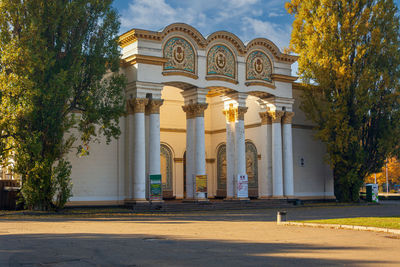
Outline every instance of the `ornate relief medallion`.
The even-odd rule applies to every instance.
[[[223,75],[235,79],[235,60],[234,56],[230,50],[226,46],[222,45],[216,45],[210,49],[208,53],[207,60],[207,75]]]
[[[272,81],[271,77],[272,71],[272,66],[271,62],[266,54],[260,51],[255,51],[251,52],[247,59],[246,66],[246,79],[249,80],[261,80],[265,81],[270,82]]]
[[[168,62],[164,64],[164,70],[181,70],[193,73],[195,73],[195,54],[193,48],[190,43],[183,39],[178,37],[175,37],[168,40],[164,47],[164,57],[168,59]]]

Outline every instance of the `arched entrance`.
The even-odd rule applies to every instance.
[[[163,194],[163,198],[165,199],[169,199],[173,198],[173,185],[172,178],[173,174],[172,172],[173,168],[172,164],[173,160],[173,156],[172,151],[169,147],[169,146],[165,144],[161,144],[160,147],[160,168],[162,176]]]
[[[256,147],[253,142],[249,141],[245,141],[246,149],[246,172],[248,176],[248,193],[249,197],[253,198],[257,198],[258,196],[258,155]]]
[[[248,193],[249,197],[254,198],[258,198],[258,156],[256,147],[253,142],[247,140],[245,144],[246,146],[246,172],[248,176],[249,185],[249,189]],[[217,150],[217,197],[226,197],[226,173],[227,175],[226,166],[227,168],[226,159],[226,144],[221,144]]]

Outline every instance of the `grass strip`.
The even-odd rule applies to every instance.
[[[333,219],[315,220],[297,221],[299,222],[308,223],[331,224],[345,225],[362,226],[373,227],[393,229],[400,229],[400,217],[358,217],[354,218],[345,218]]]

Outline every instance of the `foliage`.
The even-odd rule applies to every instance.
[[[123,90],[126,79],[118,73],[120,61],[120,53],[117,41],[119,26],[117,13],[111,6],[112,0],[90,0],[86,1],[72,0],[67,1],[63,0],[48,1],[42,0],[1,0],[0,5],[0,158],[2,164],[11,157],[15,162],[15,171],[21,175],[23,184],[22,190],[25,201],[30,208],[47,210],[56,206],[63,207],[71,192],[70,175],[71,167],[65,157],[77,141],[79,153],[84,154],[89,143],[103,134],[109,142],[120,134],[119,118],[124,112]]]
[[[400,184],[400,163],[397,159],[397,158],[393,157],[393,158],[388,159],[387,163],[388,175],[388,180],[389,184]],[[377,184],[381,185],[386,183],[386,166],[384,166],[378,171],[380,172],[376,173]],[[366,176],[365,182],[368,183],[374,183],[375,181],[375,174],[372,174],[367,177]]]
[[[359,201],[359,189],[365,177],[381,168],[386,158],[398,153],[398,142],[400,135],[399,90],[400,66],[399,18],[396,14],[397,8],[392,0],[359,0],[355,1],[343,0],[293,0],[286,5],[288,12],[295,15],[290,49],[298,54],[299,74],[304,84],[304,95],[301,108],[312,121],[316,123],[316,136],[326,144],[328,155],[327,159],[333,169],[336,198],[341,201]]]

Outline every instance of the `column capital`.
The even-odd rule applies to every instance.
[[[267,111],[265,112],[261,112],[259,113],[261,120],[261,124],[264,125],[268,124],[272,124],[271,116],[269,115]]]
[[[247,112],[248,108],[249,107],[244,107],[240,106],[238,108],[238,120],[244,120],[244,114]]]
[[[129,106],[128,112],[129,114],[138,113],[144,113],[145,111],[145,107],[147,104],[149,100],[146,98],[134,98],[128,100]]]
[[[230,104],[229,107],[229,109],[225,109],[223,110],[223,114],[224,114],[226,118],[226,122],[228,123],[232,122],[236,122],[238,117],[238,109],[233,106],[233,104]]]
[[[160,112],[160,108],[164,101],[163,99],[150,99],[145,109],[146,115],[151,114],[159,114]]]
[[[284,111],[280,111],[278,110],[276,111],[268,111],[269,116],[271,117],[272,123],[281,123],[281,119],[283,116],[285,112]]]
[[[187,113],[186,114],[187,119],[191,119],[197,117],[204,117],[204,112],[206,108],[207,110],[208,104],[206,103],[192,103],[194,104],[190,104],[183,106],[182,107],[183,111]]]
[[[288,112],[286,111],[283,117],[282,122],[284,124],[291,124],[292,122],[292,118],[294,117],[295,113],[293,112]]]

